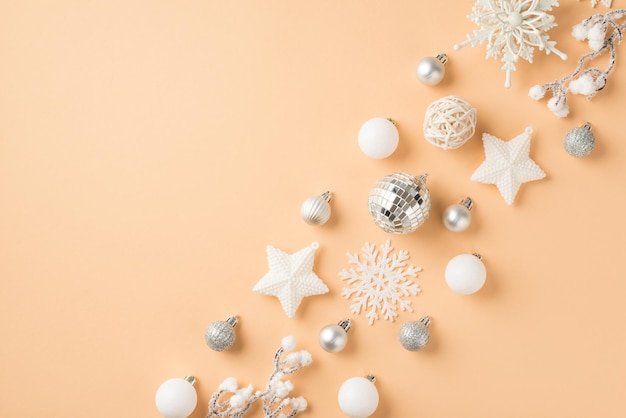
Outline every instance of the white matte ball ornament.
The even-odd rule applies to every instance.
[[[364,418],[368,417],[374,413],[378,405],[379,399],[379,394],[374,384],[375,378],[371,375],[367,377],[353,377],[345,381],[339,389],[338,398],[340,409],[351,418]]]
[[[378,117],[366,121],[361,127],[358,134],[358,144],[363,153],[369,157],[377,159],[382,159],[391,155],[397,148],[399,140],[399,133],[394,123],[389,119]]]
[[[476,292],[482,288],[486,280],[486,269],[481,259],[481,256],[477,254],[460,254],[451,259],[448,263],[445,270],[445,279],[448,286],[454,291],[460,294],[468,295]]]
[[[160,414],[165,418],[187,418],[195,409],[197,402],[197,394],[194,387],[195,379],[192,375],[184,378],[176,378],[170,379],[162,383],[158,389],[155,398],[156,406]]]
[[[444,66],[447,62],[448,58],[446,54],[440,54],[435,57],[426,57],[419,62],[416,69],[417,78],[423,83],[427,85],[436,85],[442,80],[445,74],[445,68]]]

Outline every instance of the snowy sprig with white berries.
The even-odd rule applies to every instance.
[[[547,106],[558,118],[565,117],[569,114],[569,108],[567,104],[567,93],[584,95],[589,100],[606,86],[607,77],[614,67],[616,60],[616,46],[622,41],[626,23],[617,23],[626,13],[626,8],[609,12],[605,15],[599,14],[593,15],[573,27],[572,36],[579,41],[587,40],[589,46],[592,51],[581,57],[575,70],[561,79],[546,84],[533,86],[529,91],[529,96],[536,101],[542,99],[548,91],[552,91],[553,97],[548,100]],[[596,67],[585,68],[586,63],[607,51],[609,55],[609,60],[607,68],[603,70]]]
[[[273,362],[274,369],[269,378],[264,391],[257,390],[254,394],[252,385],[240,388],[236,379],[231,377],[224,380],[219,386],[218,391],[211,396],[209,403],[209,413],[206,418],[216,417],[225,418],[241,418],[245,415],[255,401],[262,399],[264,418],[292,418],[299,412],[307,409],[307,401],[302,397],[287,397],[294,387],[289,380],[283,380],[285,376],[291,375],[301,368],[310,364],[312,360],[311,354],[307,350],[292,351],[296,346],[294,337],[289,336],[282,339],[281,345],[276,351]],[[228,394],[231,394],[228,399],[219,401]],[[285,355],[288,350],[292,352]]]

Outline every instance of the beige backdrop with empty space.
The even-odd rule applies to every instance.
[[[606,6],[591,8],[590,1],[563,0],[553,13],[559,26],[548,33],[569,60],[535,50],[534,64],[519,62],[507,90],[500,61],[485,59],[485,46],[452,49],[477,27],[468,18],[473,1],[335,0],[302,1],[126,0],[1,1],[0,6],[0,417],[159,417],[153,400],[158,384],[171,377],[196,376],[199,401],[192,418],[206,417],[208,399],[227,376],[262,388],[272,368],[272,357],[283,336],[292,335],[313,357],[313,363],[293,376],[294,394],[306,397],[310,407],[300,417],[342,417],[336,395],[342,382],[352,376],[376,375],[381,405],[372,417],[475,418],[621,418],[626,416],[626,353],[624,293],[626,143],[624,139],[624,98],[626,94],[626,44],[617,48],[617,64],[604,90],[591,100],[569,96],[571,116],[559,120],[540,102],[528,98],[529,87],[554,80],[570,72],[589,47],[570,36],[572,26]],[[414,312],[401,312],[396,322],[379,320],[371,327],[363,314],[352,314],[338,273],[349,266],[346,252],[358,253],[366,242],[379,245],[389,238],[396,249],[409,251],[410,263],[423,269],[416,280],[423,292],[411,299]],[[415,233],[392,237],[369,219],[366,196],[377,179],[394,171],[426,174],[433,201],[430,220]],[[305,298],[293,319],[287,318],[276,298],[252,293],[252,287],[267,271],[266,245],[291,253],[319,241],[313,270],[329,286],[329,294]],[[508,140],[532,126],[531,157],[548,175],[545,179],[523,184],[513,205],[507,206],[495,186],[470,182],[470,176],[484,159],[482,132]],[[460,95],[478,110],[477,134],[461,149],[444,151],[424,141],[422,130],[425,109],[432,101],[448,95]],[[444,284],[444,268],[454,255],[479,251],[489,272],[484,288],[472,296],[457,295]],[[391,157],[379,161],[366,157],[357,146],[358,127],[372,117],[392,117],[401,133],[399,147]],[[234,314],[240,316],[235,347],[223,353],[214,352],[203,342],[206,325]],[[561,144],[566,131],[590,121],[598,143],[591,156],[580,160],[567,155]],[[327,189],[333,192],[331,221],[322,227],[310,227],[299,218],[302,201]],[[402,323],[430,315],[430,344],[421,352],[404,351],[397,338]],[[472,227],[462,233],[449,232],[440,221],[443,210],[468,195],[474,199]],[[334,355],[323,351],[317,341],[321,327],[351,317],[348,348]],[[444,51],[449,55],[444,82],[426,87],[414,76],[418,60]],[[626,7],[626,1],[614,0],[613,9]],[[261,409],[255,406],[248,416],[261,417]]]

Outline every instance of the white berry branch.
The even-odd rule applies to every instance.
[[[626,13],[626,8],[609,12],[605,15],[599,14],[593,15],[573,27],[572,36],[576,39],[581,41],[586,39],[592,52],[587,53],[581,57],[575,70],[561,79],[546,84],[533,86],[529,91],[529,96],[535,100],[543,99],[547,91],[552,91],[553,97],[548,100],[547,107],[558,117],[566,117],[569,113],[566,96],[568,92],[584,95],[590,99],[606,86],[606,81],[609,74],[614,69],[616,58],[616,46],[622,41],[626,23],[619,24],[618,21],[623,18]],[[585,68],[585,64],[607,51],[609,52],[609,62],[607,68],[603,70],[596,67]]]
[[[264,392],[259,390],[254,393],[251,385],[239,389],[236,378],[229,377],[221,383],[217,391],[211,397],[208,405],[209,411],[207,418],[215,417],[224,418],[240,418],[244,416],[255,401],[262,399],[264,416],[268,418],[292,418],[299,412],[307,409],[307,402],[303,397],[292,398],[286,397],[294,387],[291,382],[282,380],[285,376],[293,374],[301,368],[310,364],[312,360],[310,353],[305,350],[291,352],[284,356],[285,352],[295,349],[295,339],[291,337],[285,337],[276,352],[273,361],[274,369],[269,378]],[[219,401],[227,393],[233,394],[226,400]]]

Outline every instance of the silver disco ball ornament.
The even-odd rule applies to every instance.
[[[379,180],[370,191],[368,202],[369,212],[372,219],[378,226],[387,232],[394,234],[406,234],[414,231],[422,225],[428,219],[431,206],[430,193],[426,186],[427,174],[415,176],[401,172],[397,172],[386,176]]]

